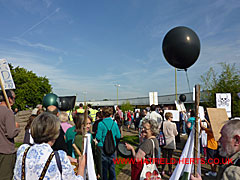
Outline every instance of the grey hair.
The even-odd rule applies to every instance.
[[[68,114],[65,112],[61,112],[59,116],[59,120],[62,122],[68,122]]]
[[[43,112],[34,119],[31,125],[31,134],[35,143],[39,144],[43,143],[47,143],[52,140],[56,140],[58,138],[60,131],[60,122],[56,116],[48,112]]]
[[[152,119],[145,119],[142,121],[142,125],[143,124],[149,123],[150,125],[150,129],[155,137],[157,135],[159,134],[159,130],[157,121]]]
[[[233,119],[235,120],[230,120],[226,121],[225,125],[224,126],[225,129],[228,136],[228,138],[232,138],[236,135],[240,135],[240,119]]]

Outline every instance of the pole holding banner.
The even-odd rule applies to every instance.
[[[200,94],[200,85],[195,85],[195,113],[196,111],[195,118],[195,136],[194,151],[195,162],[194,165],[194,176],[198,175],[197,174],[197,172],[198,162],[196,162],[198,155],[198,143],[199,137],[198,139],[199,133],[199,116],[198,118],[199,110]]]
[[[88,117],[88,113],[87,104],[85,100],[84,105],[85,109],[84,114],[84,123],[83,132],[83,136],[82,147],[84,147],[84,141],[85,141],[87,136],[86,135],[87,132],[86,131],[87,121]]]
[[[6,93],[4,85],[2,81],[1,76],[0,77],[0,83],[1,87],[5,100],[6,103],[8,108],[11,109],[11,107]]]

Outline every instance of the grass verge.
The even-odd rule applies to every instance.
[[[139,139],[138,135],[134,135],[136,136],[124,136],[122,140],[123,141],[128,143],[134,146],[137,146],[139,141]],[[124,164],[118,163],[120,164],[116,164],[115,167],[116,176],[120,175],[119,174],[126,164]],[[121,158],[119,155],[118,158]]]

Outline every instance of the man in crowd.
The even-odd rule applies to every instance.
[[[104,143],[107,133],[108,130],[111,130],[112,133],[115,146],[116,146],[116,139],[120,139],[121,136],[120,133],[118,126],[116,122],[112,120],[113,110],[111,107],[104,107],[102,112],[103,114],[104,119],[100,122],[99,122],[97,131],[96,138],[99,142],[98,145],[102,150],[102,174],[103,178],[101,179],[108,180],[106,179],[115,180],[116,178],[115,170],[115,166],[113,160],[114,158],[115,160],[115,153],[114,153],[110,155],[106,154],[104,150]],[[109,179],[108,176],[108,171],[109,173]]]
[[[217,179],[220,180],[240,179],[240,119],[235,119],[237,120],[230,120],[225,124],[221,130],[221,138],[219,139],[219,143],[220,147],[219,150],[219,154],[224,157],[231,159],[232,163],[226,164],[219,168]],[[196,178],[192,174],[191,176],[191,180],[200,180],[202,179],[200,175],[198,173]]]
[[[79,107],[76,111],[75,113],[84,113],[85,111],[83,107],[83,104],[81,103],[80,102]]]
[[[152,119],[157,121],[159,126],[161,125],[162,121],[163,120],[161,115],[156,112],[156,107],[153,103],[150,108],[151,112],[149,115],[149,119]],[[147,116],[146,118],[148,118]]]
[[[1,92],[0,103],[0,179],[3,180],[8,180],[12,179],[14,166],[15,165],[16,157],[16,152],[14,142],[14,137],[15,137],[19,134],[20,130],[18,125],[15,121],[15,117],[13,111],[10,109],[8,109],[6,100],[3,94],[3,92]],[[11,90],[6,90],[6,92],[10,106],[12,106],[15,102],[15,93]]]
[[[95,122],[96,114],[98,111],[99,110],[93,109],[92,108],[91,104],[88,104],[87,107],[88,107],[89,115],[93,120],[92,119],[93,124]]]

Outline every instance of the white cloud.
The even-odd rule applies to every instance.
[[[26,46],[34,48],[38,48],[46,51],[58,53],[67,53],[65,52],[60,50],[54,47],[50,46],[40,43],[30,43],[30,42],[26,40],[21,38],[16,37],[14,38],[8,39],[8,41],[14,42],[20,45]]]

